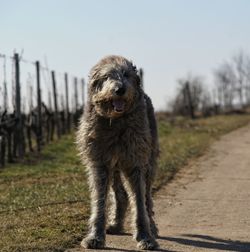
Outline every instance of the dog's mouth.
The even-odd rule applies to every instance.
[[[115,112],[118,113],[123,113],[125,109],[125,101],[122,99],[116,99],[112,101],[112,105]]]

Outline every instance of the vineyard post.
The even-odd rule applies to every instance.
[[[37,89],[37,97],[38,115],[38,121],[37,144],[37,148],[40,153],[41,148],[42,140],[43,133],[42,135],[42,110],[41,97],[40,80],[40,65],[39,61],[36,61],[36,71]]]
[[[60,130],[58,112],[57,100],[56,85],[55,72],[53,71],[51,72],[52,76],[53,92],[54,100],[55,116],[55,122],[57,130],[57,134],[58,138],[59,139],[61,135],[60,132]]]
[[[65,86],[66,102],[66,113],[67,127],[67,131],[69,134],[70,130],[70,119],[69,106],[69,102],[68,87],[68,75],[69,74],[65,73]]]
[[[21,109],[21,99],[20,80],[20,73],[19,56],[16,52],[14,55],[15,69],[15,82],[16,86],[15,101],[15,112],[17,120],[17,122],[15,134],[15,143],[16,145],[14,149],[16,149],[17,147],[18,155],[21,159],[24,155],[24,139],[22,126],[23,126],[22,120]]]
[[[75,112],[77,112],[78,106],[78,99],[77,84],[78,84],[77,81],[78,83],[77,78],[76,76],[74,79],[75,94]]]
[[[4,70],[3,74],[3,78],[4,82],[3,81],[4,87],[3,86],[4,100],[4,111],[7,111],[8,107],[7,103],[8,104],[7,88],[7,82],[6,77],[7,79],[6,74],[6,56],[4,56],[4,67],[3,72]]]
[[[84,93],[85,87],[85,83],[84,78],[81,79],[82,87],[82,104],[83,112],[84,112],[85,98],[85,91]]]

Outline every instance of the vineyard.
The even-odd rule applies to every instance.
[[[70,75],[67,73],[57,73],[46,66],[41,65],[39,61],[32,62],[24,59],[16,52],[12,58],[0,53],[0,62],[1,66],[0,73],[0,167],[4,167],[7,162],[11,163],[19,161],[24,157],[26,153],[36,152],[40,152],[44,145],[52,141],[56,138],[58,139],[63,135],[70,132],[76,125],[84,107],[85,85],[84,80]]]

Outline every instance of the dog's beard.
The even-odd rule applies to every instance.
[[[116,118],[121,117],[128,112],[131,106],[131,101],[129,101],[125,99],[116,97],[112,99],[103,101],[98,101],[94,102],[94,106],[97,113],[102,116],[108,118]]]

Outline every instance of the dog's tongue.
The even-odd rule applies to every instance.
[[[118,112],[120,112],[124,110],[124,106],[125,104],[123,100],[113,100],[112,105],[113,105],[115,110]]]

